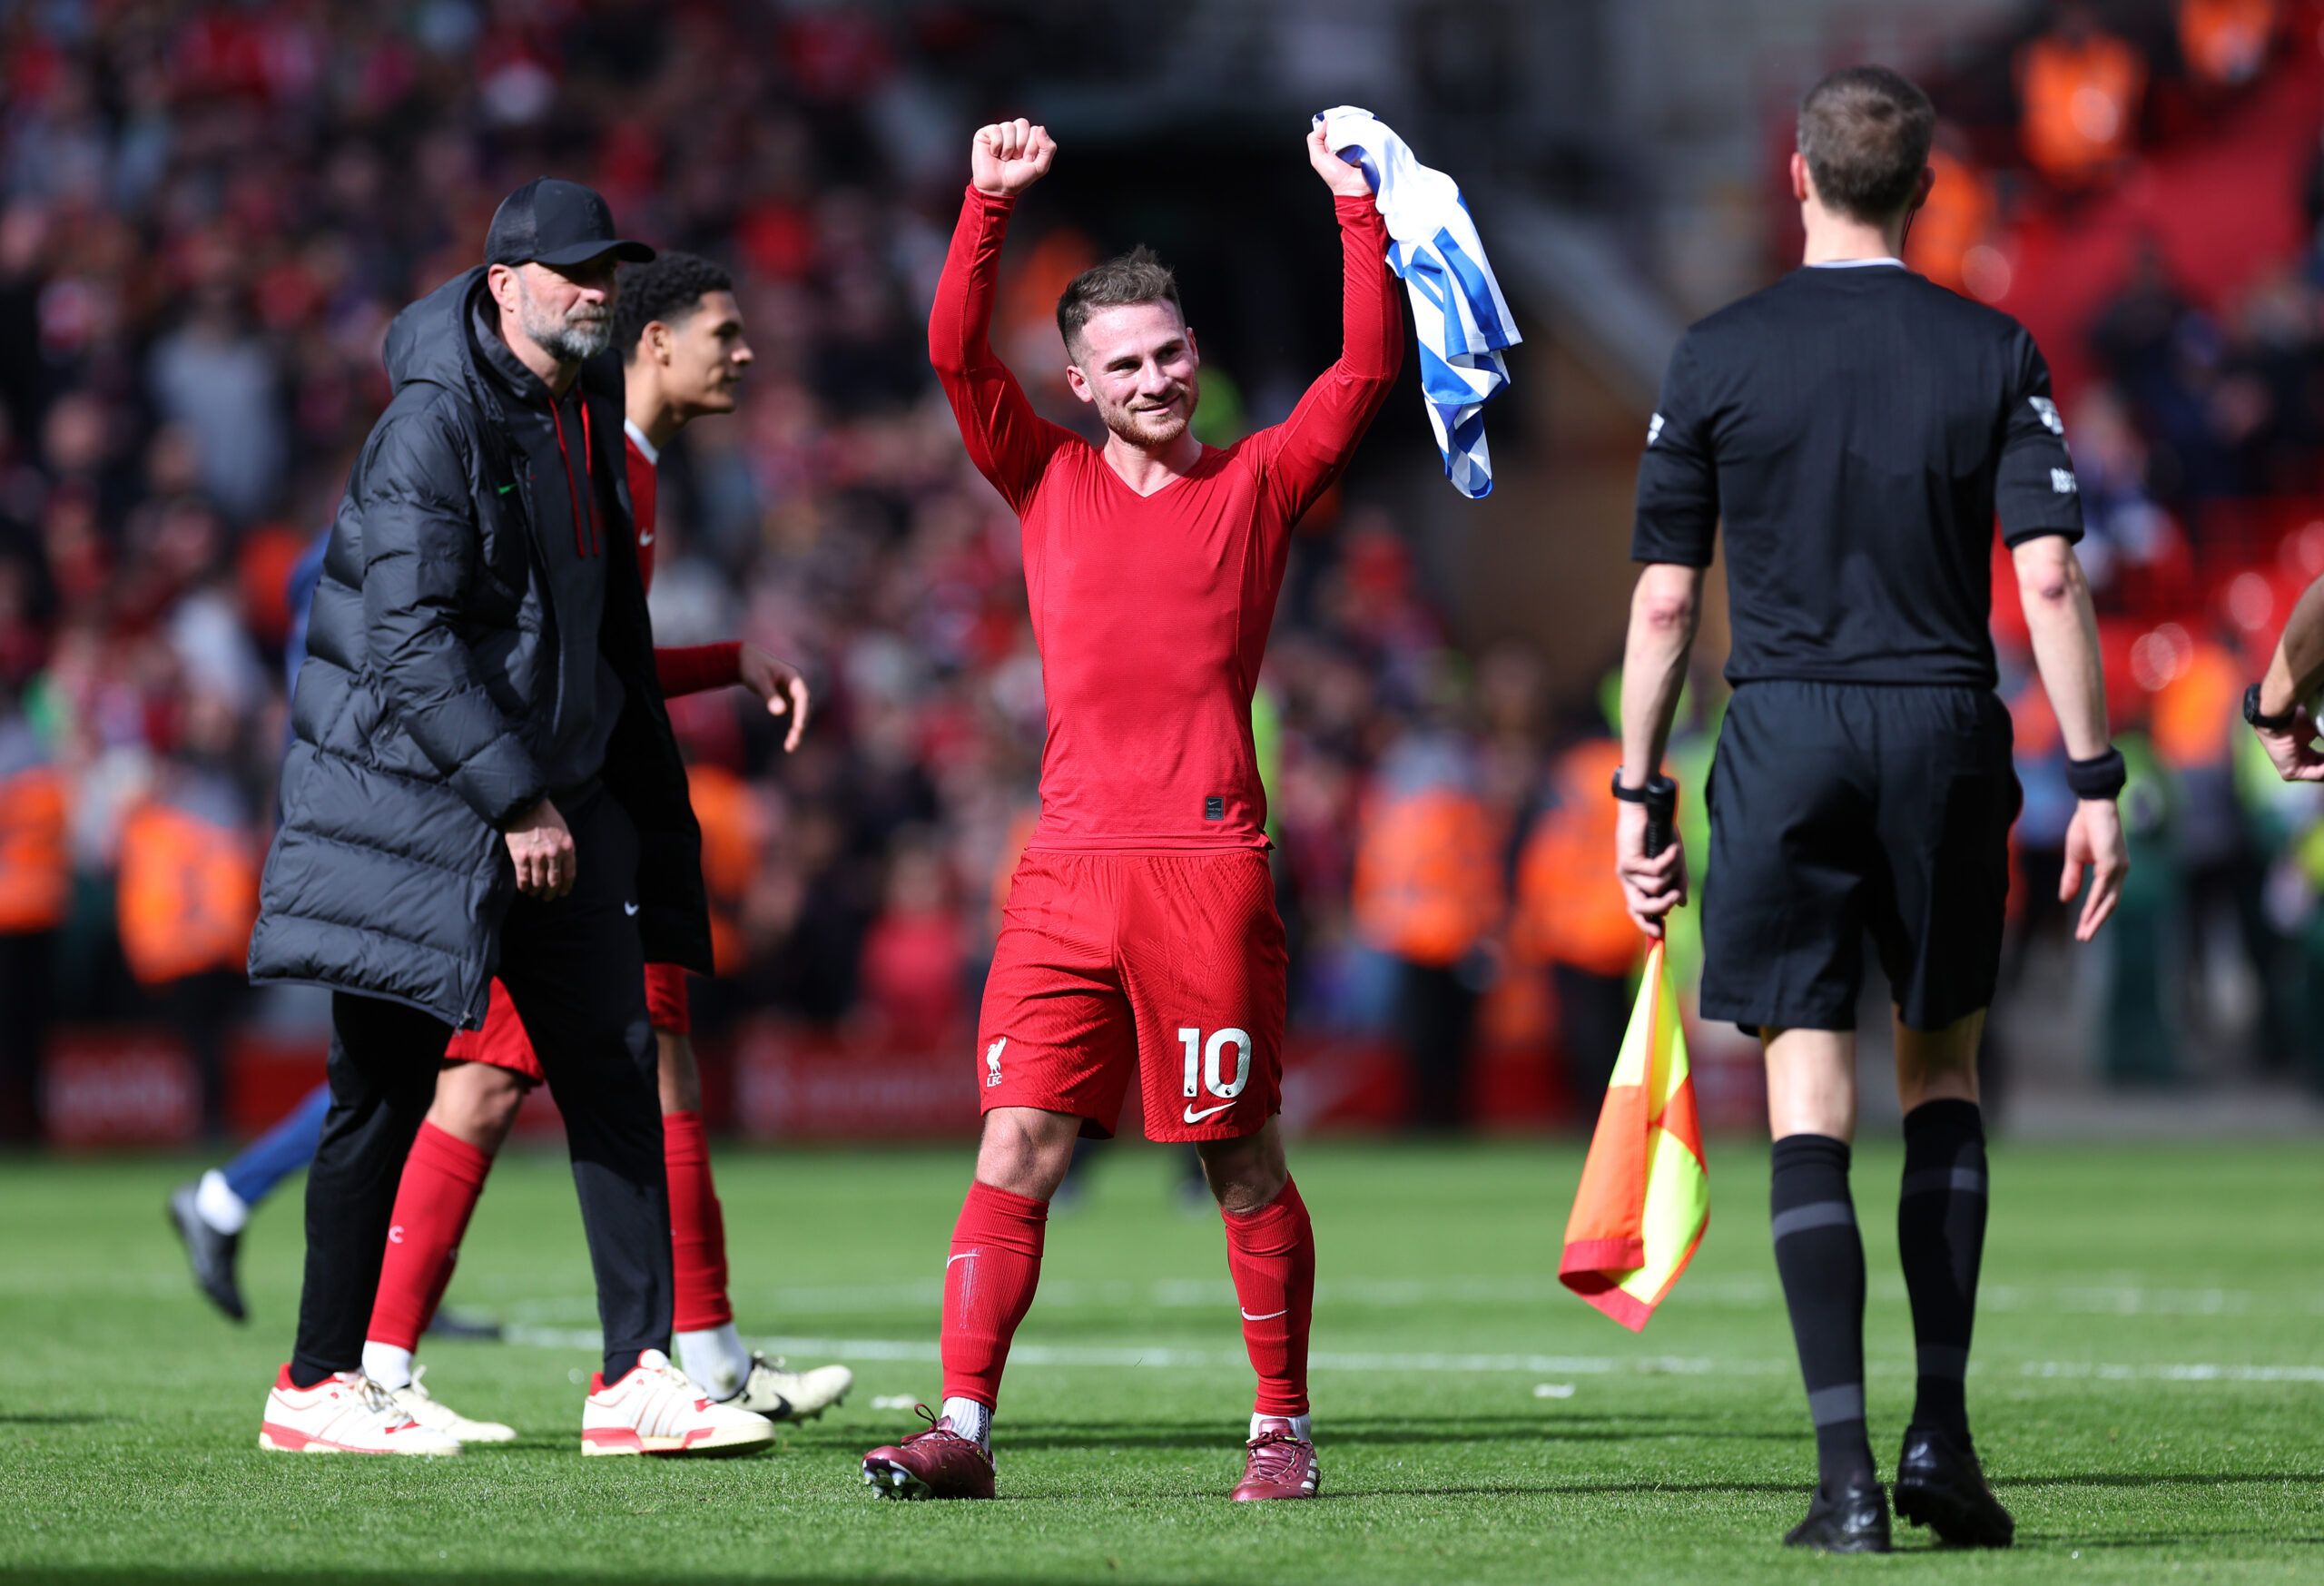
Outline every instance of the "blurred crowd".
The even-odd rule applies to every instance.
[[[2324,997],[2324,924],[2314,901],[2324,877],[2324,803],[2279,783],[2238,723],[2241,686],[2261,671],[2297,594],[2324,563],[2324,139],[2316,107],[2324,12],[2306,0],[2066,0],[2028,9],[2012,32],[1960,55],[1931,86],[1942,118],[1932,200],[1907,240],[1913,267],[1961,292],[2024,313],[2026,269],[2089,274],[2088,281],[2042,282],[2057,304],[2046,334],[2089,528],[2083,547],[2106,636],[2110,707],[2135,773],[2125,803],[2136,867],[2122,915],[2076,989],[2091,1067],[2119,1080],[2164,1083],[2289,1069],[2324,1086],[2324,1049],[2310,1004]],[[2004,1001],[2064,927],[2053,893],[2071,803],[2061,749],[1998,559],[1995,615],[2027,803],[2015,833],[2022,876]],[[2277,252],[2234,261],[2232,280],[2183,279],[2170,261],[2199,256],[2183,233],[2235,219],[2238,210],[2294,241]],[[2075,240],[2095,237],[2107,252],[2064,257]],[[2034,1020],[2040,1041],[2065,1033]]]
[[[2026,233],[2084,231],[2126,243],[2093,271],[2102,296],[2084,305],[2077,346],[2052,355],[2075,370],[2066,413],[2093,523],[2085,557],[2102,586],[2124,564],[2134,570],[2168,563],[2177,544],[2206,533],[2206,510],[2220,499],[2315,493],[2324,486],[2324,386],[2314,376],[2324,359],[2324,128],[2305,124],[2301,191],[2287,191],[2254,163],[2197,192],[2162,189],[2162,199],[2194,214],[2196,202],[2297,217],[2307,244],[2246,268],[2223,301],[2174,275],[2162,239],[2140,228],[2141,192],[2155,192],[2151,159],[2211,141],[2232,149],[2236,119],[2275,77],[2314,81],[2323,10],[2306,0],[2070,0],[2029,9],[2027,25],[1932,82],[1941,115],[1934,192],[1907,239],[1908,263],[1955,291],[2010,308]]]
[[[250,1022],[313,1016],[241,977],[284,729],[290,568],[333,510],[353,454],[388,398],[379,352],[396,311],[473,261],[497,199],[542,171],[590,182],[630,233],[729,265],[757,357],[739,416],[694,424],[664,458],[654,620],[665,645],[746,637],[808,669],[818,713],[795,755],[746,700],[697,695],[675,706],[704,827],[721,975],[695,996],[709,1039],[754,1015],[921,1052],[965,1043],[1009,872],[1031,824],[1044,718],[1011,515],[970,468],[925,364],[924,314],[953,216],[967,130],[1047,64],[1115,60],[1119,8],[1033,4],[667,4],[658,0],[51,0],[0,9],[0,1135],[34,1128],[44,1030],[94,1022],[164,1022],[192,1049],[215,1128],[231,1032]],[[1532,1053],[1559,1107],[1585,1115],[1619,1045],[1640,948],[1611,882],[1607,699],[1550,687],[1525,646],[1462,651],[1378,483],[1359,474],[1302,524],[1256,713],[1293,959],[1294,1030],[1400,1044],[1420,1122],[1462,1122],[1465,1068],[1484,1050]],[[2066,397],[2122,719],[2133,742],[2142,863],[2104,981],[2102,1062],[2123,1078],[2174,1078],[2221,1045],[2324,1075],[2301,998],[2324,995],[2324,815],[2247,764],[2232,707],[2301,580],[2324,570],[2324,526],[2249,504],[2313,498],[2324,441],[2324,251],[2310,251],[2229,304],[2202,300],[2149,251],[2090,318],[2089,379]],[[1934,85],[1948,121],[1912,262],[1960,291],[2005,298],[2013,225],[2103,201],[2153,148],[2200,137],[2317,38],[2306,0],[2049,6],[2000,54]],[[1049,308],[1098,242],[1046,222],[1013,241],[994,340],[1050,417],[1078,425]],[[2065,814],[2055,742],[2000,602],[2027,793],[2017,976],[2059,928],[2039,900]],[[1300,387],[1257,353],[1246,389],[1207,337],[1203,438],[1220,444],[1286,414]],[[1718,688],[1706,675],[1673,758],[1696,789],[1715,740]],[[2211,580],[2207,534],[2276,559]],[[2271,195],[2324,226],[2324,161],[2306,192]]]
[[[919,1050],[965,1039],[1007,876],[1034,813],[1043,704],[1010,514],[969,467],[925,364],[923,329],[978,100],[1057,48],[1103,56],[1102,23],[1051,7],[656,5],[628,0],[434,0],[409,5],[54,0],[0,12],[0,992],[6,1131],[33,1127],[43,1029],[96,1020],[156,1020],[182,1031],[203,1074],[205,1121],[219,1124],[224,1045],[238,1024],[285,1015],[240,977],[284,733],[290,568],[333,508],[352,456],[387,398],[379,348],[399,307],[470,262],[501,193],[541,169],[586,180],[606,194],[625,233],[712,255],[734,269],[756,361],[740,416],[695,425],[665,458],[654,617],[662,644],[745,637],[806,666],[819,695],[813,726],[794,755],[738,696],[683,699],[674,713],[694,772],[723,975],[696,991],[706,1029],[757,1011]],[[1304,524],[1260,704],[1303,1028],[1437,1031],[1428,1061],[1457,1066],[1502,946],[1503,901],[1531,811],[1555,800],[1538,668],[1517,649],[1473,664],[1450,647],[1397,523],[1351,489]],[[1019,241],[995,338],[1053,417],[1075,423],[1048,306],[1094,244],[1064,228]],[[1296,382],[1235,383],[1206,370],[1204,438],[1219,443],[1288,412]],[[1358,852],[1392,809],[1423,813]]]

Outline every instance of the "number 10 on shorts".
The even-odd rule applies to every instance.
[[[1246,1086],[1250,1075],[1253,1044],[1250,1035],[1242,1029],[1228,1027],[1212,1032],[1206,1042],[1199,1029],[1183,1026],[1176,1031],[1183,1048],[1185,1098],[1193,1098],[1202,1094],[1198,1080],[1212,1095],[1226,1101],[1237,1098]],[[1222,1079],[1222,1061],[1226,1047],[1236,1048],[1235,1071],[1231,1083]]]

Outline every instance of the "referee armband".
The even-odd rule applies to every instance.
[[[1648,431],[1639,469],[1631,554],[1633,561],[1706,567],[1711,563],[1720,511],[1718,478],[1708,413],[1710,401],[1689,335],[1674,350]]]
[[[2019,365],[2015,387],[2006,407],[1995,484],[1995,507],[2004,543],[2013,547],[2034,537],[2056,534],[2073,543],[2083,538],[2083,522],[2079,484],[2066,442],[2064,426],[2053,397],[2048,367],[2030,336],[2020,327],[2014,337]]]

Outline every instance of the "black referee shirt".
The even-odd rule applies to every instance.
[[[1733,685],[1771,679],[1994,686],[1998,678],[1989,634],[1991,537],[1996,516],[2009,546],[2049,533],[2081,538],[2080,499],[2043,358],[2021,324],[1892,263],[1803,268],[1691,327],[1673,354],[1640,466],[1633,546],[1635,561],[1708,566],[1719,519],[1725,520],[1732,646],[1725,675]]]

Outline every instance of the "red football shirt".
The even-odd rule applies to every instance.
[[[680,648],[656,648],[655,655],[657,679],[665,698],[740,684],[739,642],[726,643]],[[636,547],[643,581],[650,592],[655,571],[657,464],[640,447],[635,436],[625,433],[626,470],[637,532]]]
[[[625,426],[625,443],[627,478],[637,531],[637,553],[645,586],[650,591],[654,578],[657,471],[656,460],[648,458],[634,436],[627,433]]]
[[[938,288],[930,327],[931,355],[973,461],[1019,515],[1031,619],[1043,665],[1047,726],[1034,850],[1171,852],[1265,847],[1266,797],[1256,770],[1249,709],[1285,570],[1291,527],[1341,472],[1396,377],[1402,356],[1402,309],[1384,262],[1386,230],[1371,197],[1335,199],[1344,248],[1344,350],[1338,361],[1312,385],[1287,419],[1223,449],[1205,446],[1191,473],[1140,497],[1080,436],[1037,417],[1017,380],[987,345],[999,261],[1011,203],[969,189]]]

